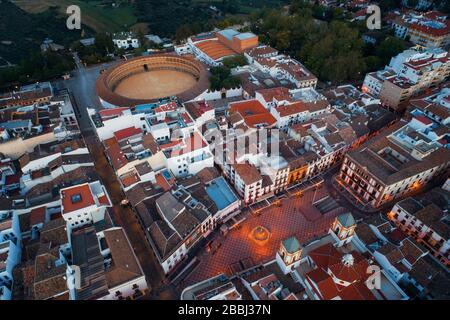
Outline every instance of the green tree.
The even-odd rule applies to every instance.
[[[229,69],[235,68],[235,67],[247,65],[247,60],[244,55],[238,55],[236,56],[228,57],[223,60],[223,65]]]
[[[215,67],[210,70],[211,74],[210,79],[210,89],[216,91],[223,89],[223,88],[228,89],[235,88],[240,86],[240,79],[231,75],[231,70],[224,66]]]
[[[96,52],[100,53],[102,55],[106,55],[114,52],[115,47],[114,46],[111,35],[104,33],[97,33],[95,37],[95,44]]]
[[[383,64],[387,64],[393,56],[394,56],[403,51],[407,48],[407,45],[405,41],[396,37],[390,36],[383,40],[380,44],[376,49],[376,54],[381,60]]]

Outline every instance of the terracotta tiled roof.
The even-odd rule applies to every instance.
[[[245,184],[249,185],[262,180],[262,177],[260,173],[256,167],[250,164],[245,163],[243,164],[234,164],[232,165],[235,170],[237,175],[243,180]]]
[[[106,272],[106,277],[109,288],[113,288],[143,276],[144,275],[137,259],[125,233],[121,227],[116,229],[111,229],[104,231],[105,239],[110,251],[112,259],[112,266]]]
[[[243,117],[246,124],[250,127],[254,128],[258,125],[265,124],[270,127],[276,124],[276,120],[273,116],[259,101],[255,100],[248,100],[230,104],[230,114],[239,113]]]
[[[118,142],[120,142],[120,141],[137,135],[142,134],[142,130],[140,128],[130,127],[125,129],[124,129],[114,132],[114,135]]]
[[[285,100],[290,101],[291,99],[289,92],[289,89],[284,87],[278,87],[274,88],[271,88],[259,90],[255,91],[260,94],[261,94],[266,102],[271,102],[275,99],[279,101]]]
[[[214,60],[219,60],[225,57],[230,56],[238,54],[237,53],[220,42],[219,40],[215,39],[210,39],[212,40],[208,40],[196,43],[195,46],[206,54]]]
[[[45,222],[46,214],[46,206],[38,208],[32,210],[30,214],[30,224],[33,226]]]
[[[61,193],[62,199],[61,199],[63,207],[64,212],[67,213],[95,205],[95,203],[89,184],[80,185],[62,190]],[[74,201],[74,197],[79,197],[79,201]]]
[[[108,109],[103,109],[98,112],[103,120],[117,116],[118,116],[122,115],[123,111],[129,110],[129,108],[112,108]]]

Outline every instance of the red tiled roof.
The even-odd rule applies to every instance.
[[[337,264],[328,267],[337,278],[347,282],[352,283],[365,280],[367,276],[366,271],[367,273],[368,264],[367,260],[360,255],[357,251],[351,253],[354,259],[353,265],[349,266],[345,266],[341,261]]]
[[[62,197],[63,213],[66,213],[89,207],[95,204],[95,201],[92,194],[89,184],[81,185],[62,190],[61,193]],[[80,201],[74,203],[71,199],[75,196],[79,196],[81,197]]]
[[[46,207],[41,207],[39,208],[38,208],[31,210],[30,215],[30,225],[33,226],[45,222],[46,214]]]
[[[250,49],[249,49],[246,51],[249,56],[254,57],[263,56],[269,54],[277,54],[278,52],[277,50],[269,46],[260,46]]]
[[[122,140],[126,139],[131,137],[142,133],[142,131],[140,128],[130,127],[125,129],[124,129],[114,132],[114,135],[119,142]]]
[[[367,269],[369,265],[367,260],[361,254],[356,251],[352,251],[353,263],[350,265],[345,265],[342,260],[344,254],[338,251],[330,242],[308,253],[310,257],[318,268],[306,274],[310,281],[314,282],[317,286],[323,298],[327,300],[332,299],[338,296],[342,299],[347,300],[371,300],[375,298],[365,285],[365,282],[368,276]],[[337,278],[337,279],[351,283],[347,287],[335,282],[330,274]],[[324,272],[328,269],[330,273]]]
[[[20,183],[20,179],[22,175],[22,173],[20,172],[14,173],[16,174],[6,176],[5,181],[5,185],[8,186]]]
[[[106,119],[112,117],[121,115],[123,111],[128,110],[130,109],[126,108],[113,108],[111,109],[105,109],[101,110],[98,112],[100,115],[102,119]]]
[[[183,119],[186,124],[192,123],[193,121],[189,114],[185,112],[181,114]]]
[[[444,36],[450,33],[450,26],[449,22],[446,22],[446,26],[443,28],[431,28],[428,26],[422,24],[416,23],[408,25],[410,29],[413,29],[422,33],[423,33],[434,36]]]
[[[237,175],[243,180],[246,185],[250,185],[261,180],[262,180],[261,174],[260,173],[257,168],[253,165],[245,163],[241,164],[234,164],[232,165],[235,170]]]
[[[210,39],[212,40],[208,40],[197,43],[194,45],[198,48],[211,58],[214,60],[219,60],[225,57],[234,55],[237,53],[236,52],[232,50],[217,40],[215,39]]]
[[[197,119],[207,112],[213,110],[213,108],[205,101],[199,101],[197,102],[193,102],[185,103],[185,107],[188,112],[193,119]]]
[[[245,122],[248,126],[253,128],[261,124],[267,124],[269,127],[274,125],[276,123],[276,119],[273,116],[259,101],[255,100],[250,100],[246,101],[237,102],[230,104],[230,114],[237,112],[243,117]]]
[[[426,125],[430,125],[434,123],[430,120],[430,119],[425,116],[421,115],[417,116],[416,115],[415,119]]]
[[[301,102],[297,102],[289,105],[285,105],[277,107],[276,110],[280,115],[282,117],[284,117],[308,111],[307,106],[305,103]]]
[[[156,174],[156,184],[160,186],[164,191],[167,191],[171,189],[171,186],[167,181],[162,174],[158,174],[157,176]]]
[[[112,165],[116,171],[126,165],[128,162],[125,156],[116,140],[114,138],[104,141],[109,141],[107,142],[108,148],[107,146],[106,153],[107,153]]]
[[[334,298],[338,295],[338,291],[336,285],[331,277],[323,271],[316,272],[317,269],[310,272],[306,275],[309,282],[315,283],[318,289],[317,291],[313,285],[314,292],[315,290],[325,300],[330,300]]]
[[[162,145],[160,145],[160,149],[163,150],[169,149],[175,147],[177,145],[181,144],[182,142],[182,140],[174,140]]]
[[[109,200],[105,193],[104,195],[103,195],[99,197],[98,196],[98,200],[100,205],[110,206],[112,204],[109,201]]]
[[[175,102],[169,102],[169,103],[158,106],[160,107],[155,108],[155,111],[156,113],[165,112],[175,111],[177,108],[177,103]]]
[[[353,284],[349,286],[344,288],[343,290],[339,292],[339,297],[343,300],[375,300],[375,297],[372,293],[367,287],[364,283],[358,282],[360,283]]]
[[[316,249],[309,253],[309,255],[311,258],[319,268],[327,269],[329,267],[328,266],[336,264],[340,262],[341,262],[341,256],[342,256],[332,244],[326,244]]]
[[[138,175],[133,173],[134,174],[127,174],[121,177],[120,179],[122,183],[125,187],[128,187],[135,184],[136,183],[140,181],[140,179]]]
[[[275,87],[277,88],[272,88],[259,90],[255,91],[260,94],[261,94],[266,102],[271,102],[275,99],[279,101],[284,100],[290,100],[289,89],[284,87]]]

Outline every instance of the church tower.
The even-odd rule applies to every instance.
[[[295,237],[290,237],[290,238],[283,240],[277,253],[276,258],[277,262],[284,274],[286,274],[292,271],[299,266],[301,259],[302,249],[298,241]]]
[[[333,223],[330,232],[336,240],[336,247],[339,247],[350,242],[353,237],[356,226],[355,220],[351,213],[346,213],[337,217]]]

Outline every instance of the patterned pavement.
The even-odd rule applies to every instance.
[[[202,250],[198,257],[201,261],[198,266],[179,286],[183,288],[222,273],[229,275],[232,273],[230,267],[238,265],[241,260],[249,260],[255,265],[273,260],[282,240],[295,235],[300,243],[323,234],[327,232],[335,217],[347,210],[341,207],[322,215],[312,204],[314,198],[316,202],[330,195],[325,187],[324,187],[317,190],[316,195],[314,190],[307,191],[302,197],[294,196],[283,200],[280,207],[273,206],[263,210],[259,216],[250,215],[239,227],[231,231],[224,237],[218,239],[222,244],[214,254]],[[268,229],[271,234],[269,241],[263,245],[256,243],[250,236],[251,231],[257,226],[262,226]]]

